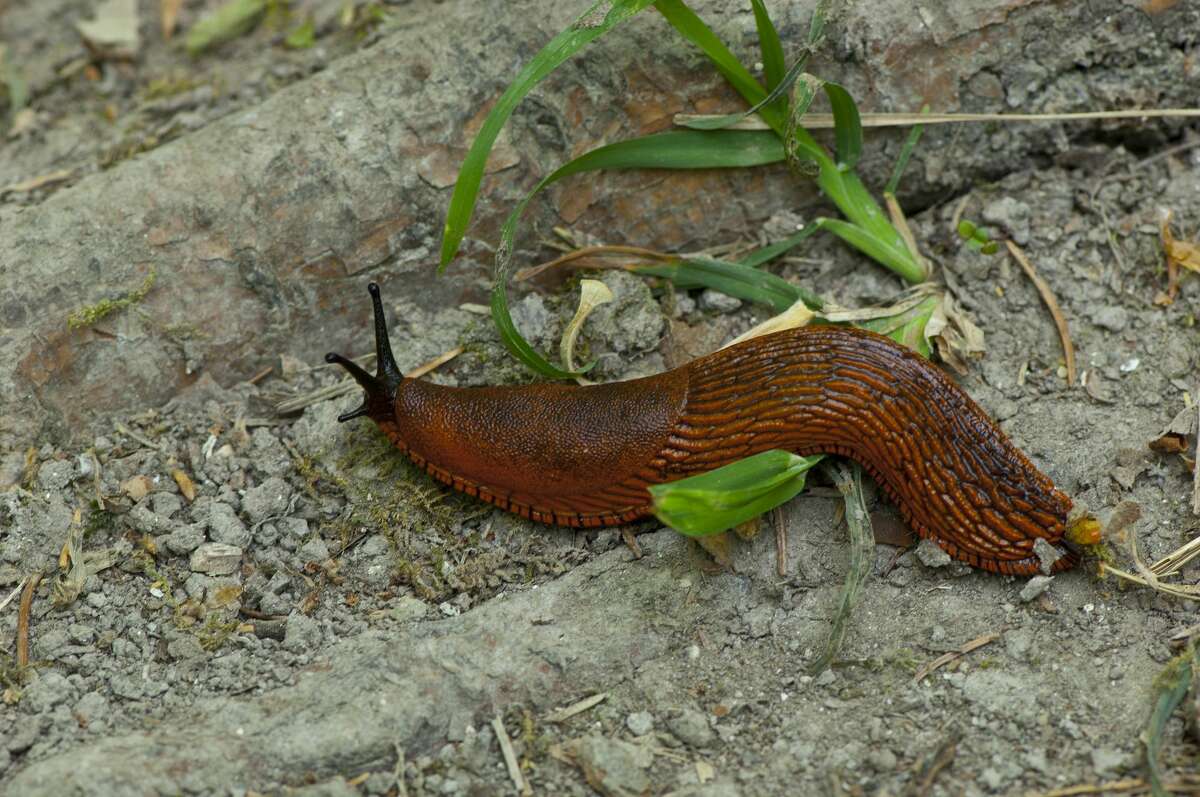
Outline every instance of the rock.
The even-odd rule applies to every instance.
[[[605,795],[643,794],[649,790],[651,782],[644,770],[651,765],[653,758],[649,748],[609,737],[589,735],[579,740],[577,751],[577,758],[589,784]]]
[[[1040,575],[1032,577],[1020,591],[1020,599],[1027,603],[1033,601],[1047,591],[1054,578],[1049,576]]]
[[[204,524],[195,523],[178,528],[170,533],[159,537],[157,541],[160,548],[163,548],[169,552],[178,555],[186,555],[194,551],[205,542]]]
[[[330,558],[330,553],[326,544],[321,536],[315,536],[302,546],[298,552],[301,559],[304,563],[313,562],[323,562]]]
[[[192,554],[189,561],[190,568],[193,572],[214,575],[230,575],[239,569],[243,553],[240,547],[213,542],[201,544]]]
[[[150,497],[150,502],[151,508],[154,513],[163,517],[169,518],[182,509],[183,503],[181,498],[177,494],[166,492],[153,493]]]
[[[286,512],[292,493],[291,487],[280,477],[274,476],[269,478],[257,487],[247,490],[242,502],[242,508],[252,523],[258,523],[270,517],[281,515]]]
[[[24,690],[21,702],[23,708],[33,713],[38,714],[49,711],[61,703],[73,699],[75,689],[68,679],[56,671],[49,670],[41,673],[37,679]]]
[[[72,711],[77,720],[84,726],[96,720],[104,718],[108,713],[109,705],[107,699],[99,692],[93,691],[82,696],[76,703]]]
[[[990,203],[983,208],[981,215],[984,220],[990,223],[999,225],[1008,230],[1015,242],[1022,245],[1028,244],[1030,237],[1030,227],[1031,209],[1028,204],[1010,197],[1004,197]]]
[[[1122,332],[1128,324],[1128,312],[1122,307],[1115,305],[1105,305],[1093,311],[1091,318],[1096,325],[1113,332]]]
[[[681,741],[694,747],[703,748],[711,744],[715,737],[706,715],[697,709],[685,708],[677,716],[667,719],[667,725],[672,734]]]
[[[938,568],[950,565],[953,559],[932,540],[927,538],[922,538],[917,545],[916,554],[919,561],[926,566],[932,568]]]
[[[169,519],[156,514],[147,506],[148,501],[144,500],[139,503],[125,516],[132,527],[140,533],[155,536],[164,535],[172,530],[173,525]]]
[[[287,617],[283,648],[293,652],[302,652],[314,649],[320,645],[322,637],[321,629],[317,621],[299,612],[294,612]]]
[[[651,732],[654,726],[654,717],[650,712],[646,711],[631,713],[626,719],[626,725],[630,731],[636,736],[643,736]]]
[[[250,543],[250,534],[246,527],[233,508],[227,504],[219,501],[215,501],[210,504],[205,520],[210,538],[215,542],[244,548]],[[247,499],[251,496],[248,492]]]
[[[190,634],[183,634],[167,644],[167,653],[172,659],[181,660],[198,659],[207,655],[200,642]]]
[[[737,298],[712,289],[704,289],[700,295],[698,304],[701,310],[723,313],[730,313],[739,309],[742,305],[742,301]]]
[[[37,477],[38,486],[42,489],[52,491],[58,491],[63,489],[75,479],[75,463],[69,460],[53,460],[41,464],[38,470]]]
[[[1093,768],[1097,776],[1104,776],[1114,774],[1125,767],[1125,756],[1119,750],[1109,747],[1094,747],[1090,753]]]
[[[896,769],[898,762],[896,755],[888,748],[882,747],[870,751],[867,756],[867,761],[874,770],[882,774],[894,771]]]
[[[425,615],[428,607],[423,601],[411,596],[403,596],[395,601],[390,611],[392,618],[401,622],[407,622],[422,619]]]

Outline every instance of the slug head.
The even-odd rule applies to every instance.
[[[377,373],[372,375],[350,360],[336,353],[327,353],[324,360],[328,363],[335,363],[346,369],[365,391],[363,405],[338,417],[340,423],[365,415],[378,422],[392,418],[394,401],[397,390],[404,378],[395,361],[390,346],[379,286],[372,282],[367,285],[373,304],[377,361]]]

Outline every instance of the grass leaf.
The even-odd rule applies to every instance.
[[[1159,759],[1165,727],[1175,709],[1183,700],[1191,686],[1193,668],[1197,665],[1197,652],[1194,642],[1183,653],[1172,660],[1154,680],[1155,691],[1153,709],[1142,738],[1145,747],[1146,763],[1152,796],[1157,797],[1167,797],[1170,793],[1163,784],[1163,774]]]
[[[782,83],[785,73],[785,60],[782,46],[778,32],[770,17],[763,0],[752,0],[752,4],[759,41],[763,68],[763,74],[768,90],[774,90]]]
[[[679,33],[702,50],[731,85],[752,105],[757,105],[767,96],[767,92],[712,31],[682,0],[657,0],[654,6]],[[777,134],[782,135],[784,128],[784,114],[777,108],[768,105],[759,110],[759,115]]]
[[[517,105],[530,90],[562,63],[589,43],[648,6],[652,0],[598,0],[569,27],[553,38],[522,70],[497,101],[485,120],[460,168],[444,227],[439,268],[443,270],[457,252],[472,217],[488,156],[502,128]]]
[[[777,313],[785,311],[798,300],[802,300],[811,309],[819,309],[823,306],[819,297],[769,272],[740,264],[708,258],[692,258],[678,263],[670,264],[632,267],[632,271],[640,274],[663,277],[670,280],[679,288],[707,287],[737,298],[769,306]]]
[[[924,125],[916,124],[911,129],[898,157],[891,176],[884,190],[885,194],[895,195],[902,175],[913,152],[923,133]],[[930,106],[926,103],[921,109],[920,114],[929,114]]]
[[[898,247],[894,242],[881,239],[863,227],[842,220],[826,218],[819,218],[813,223],[834,233],[844,241],[894,271],[908,281],[913,283],[922,282],[925,278],[924,270],[912,257],[901,241]]]
[[[852,170],[856,165],[861,155],[863,144],[863,135],[861,121],[857,107],[852,97],[841,85],[826,81],[823,86],[831,105],[834,119],[837,163],[844,170]]]
[[[756,268],[783,254],[811,236],[821,228],[814,224],[807,224],[800,231],[787,238],[756,250],[740,260],[739,264],[747,267]]]
[[[656,516],[670,527],[688,536],[705,536],[721,532],[759,515],[791,499],[803,489],[807,471],[821,460],[822,456],[801,457],[782,450],[770,450],[746,458],[709,472],[673,482],[649,487]]]
[[[491,296],[491,314],[505,347],[520,361],[537,373],[550,378],[561,379],[574,379],[589,369],[585,368],[578,372],[567,371],[553,365],[543,357],[526,341],[517,328],[509,312],[505,279],[494,284]]]

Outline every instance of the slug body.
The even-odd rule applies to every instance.
[[[952,557],[990,571],[1018,575],[1036,575],[1042,562],[1033,548],[1039,538],[1054,546],[1064,538],[1071,501],[1000,432],[969,396],[932,364],[890,339],[859,329],[823,326],[790,330],[755,338],[650,378],[590,386],[547,384],[508,387],[452,388],[402,377],[392,360],[378,288],[372,283],[379,371],[375,377],[335,353],[325,359],[345,366],[367,391],[363,406],[338,420],[368,415],[410,459],[444,483],[525,517],[552,524],[591,527],[626,523],[652,514],[648,486],[708,471],[775,447],[803,455],[822,453],[843,455],[859,462],[886,491],[912,530],[936,543]],[[1060,549],[1052,570],[1064,570],[1077,562],[1075,551]]]

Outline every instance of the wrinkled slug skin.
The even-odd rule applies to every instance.
[[[990,571],[1019,575],[1039,572],[1033,544],[1039,538],[1055,544],[1064,536],[1071,501],[1019,451],[964,392],[935,366],[886,337],[850,328],[816,326],[759,337],[699,359],[673,371],[638,380],[590,386],[551,384],[511,387],[453,388],[405,378],[395,389],[390,415],[370,413],[390,439],[430,474],[457,489],[534,520],[563,525],[590,527],[625,523],[651,514],[647,486],[710,470],[755,453],[779,447],[799,454],[831,453],[858,461],[886,491],[912,530],[934,541],[952,557]],[[1078,557],[1068,550],[1053,565],[1055,571],[1071,567]]]

